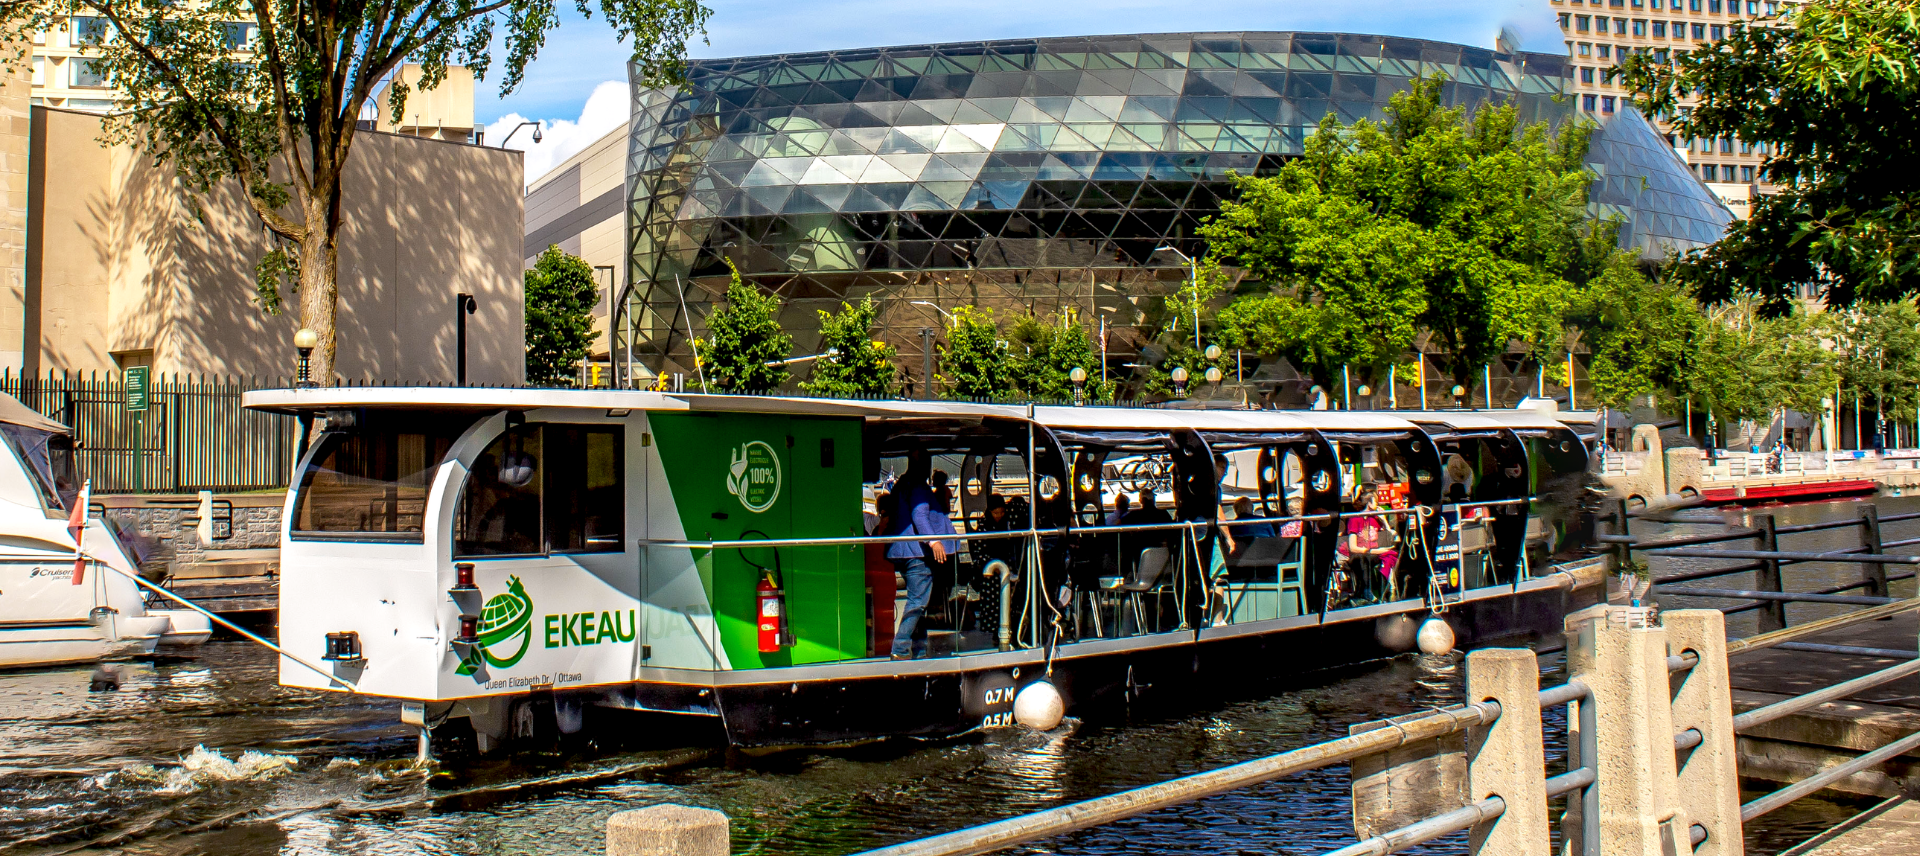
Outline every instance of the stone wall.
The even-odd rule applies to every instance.
[[[215,528],[216,539],[204,545],[196,534],[200,514],[198,498],[191,495],[113,495],[96,497],[106,508],[106,516],[145,573],[158,574],[186,565],[210,562],[262,562],[276,566],[284,493],[252,493],[215,496],[216,516],[223,516],[226,503],[231,503],[231,527],[219,522]],[[275,551],[272,556],[261,551]]]

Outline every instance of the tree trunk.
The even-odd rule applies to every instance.
[[[301,324],[317,334],[317,345],[311,358],[309,379],[318,386],[334,385],[337,350],[337,334],[336,325],[338,297],[337,275],[338,191],[337,185],[325,200],[315,200],[306,211],[307,234],[300,247],[298,292]]]

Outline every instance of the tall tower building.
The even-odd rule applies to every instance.
[[[1764,26],[1776,22],[1791,4],[1780,0],[1551,0],[1572,61],[1574,106],[1577,112],[1600,120],[1628,107],[1631,94],[1611,72],[1630,54],[1645,53],[1660,61],[1712,46],[1736,23]],[[1654,120],[1674,148],[1706,185],[1742,219],[1749,213],[1753,195],[1769,190],[1759,169],[1765,153],[1762,146],[1733,137],[1695,139],[1678,137],[1665,122]]]

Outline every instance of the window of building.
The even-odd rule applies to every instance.
[[[1758,0],[1749,0],[1746,4],[1747,9],[1746,10],[1749,16],[1759,16],[1759,4]]]
[[[291,529],[296,540],[391,540],[419,542],[423,537],[427,498],[435,473],[451,445],[468,424],[468,417],[436,418],[417,413],[394,415],[364,410],[351,419],[330,417],[328,429],[319,439],[320,446],[300,480]]]
[[[1611,59],[1611,46],[1606,44],[1602,44],[1598,46],[1599,56],[1602,59]]]
[[[32,44],[39,45],[47,45],[47,32],[40,30],[36,30],[32,35]]]
[[[1754,181],[1754,168],[1751,166],[1741,166],[1741,182],[1750,183]]]
[[[250,51],[258,28],[256,23],[229,22],[224,24],[226,46],[229,51]]]
[[[1609,6],[1612,8],[1624,8],[1625,5],[1624,0],[1609,0]]]
[[[1569,29],[1571,16],[1570,13],[1559,13],[1559,26],[1563,31]]]
[[[621,551],[624,516],[624,494],[622,460],[623,433],[620,427],[552,424],[513,426],[496,438],[475,460],[457,510],[455,556],[523,555]]]
[[[1722,8],[1722,0],[1708,0],[1708,10],[1710,13],[1717,14],[1721,12]]]
[[[102,17],[84,16],[73,16],[71,19],[72,45],[90,45],[106,43],[110,36],[110,29],[107,19]]]
[[[1766,2],[1764,7],[1766,15],[1773,16],[1777,14],[1778,8],[1777,2]]]
[[[1611,113],[1615,111],[1615,97],[1611,96],[1606,96],[1601,98],[1602,108],[1602,112],[1607,113]]]
[[[1724,154],[1732,154],[1734,138],[1730,137],[1724,137],[1720,139],[1720,152]]]
[[[32,69],[31,84],[37,86],[45,86],[45,57],[36,56],[32,58]]]
[[[1619,18],[1614,18],[1614,31],[1616,35],[1626,35],[1627,19]]]
[[[1671,0],[1670,7],[1673,11],[1677,12],[1682,11],[1682,0]]]
[[[1632,34],[1636,37],[1645,37],[1647,33],[1647,22],[1643,20],[1634,20],[1632,23]]]
[[[1699,167],[1701,180],[1709,182],[1714,181],[1716,172],[1714,164],[1701,164]]]
[[[1654,38],[1666,38],[1666,23],[1662,21],[1657,21],[1652,23],[1652,34]]]
[[[1590,32],[1590,16],[1575,16],[1574,20],[1576,31],[1582,33]]]
[[[1583,109],[1587,112],[1592,113],[1596,108],[1596,96],[1590,94],[1583,96]]]
[[[1753,144],[1747,141],[1742,140],[1739,144],[1740,153],[1743,155],[1748,155],[1752,153],[1753,149]]]
[[[98,63],[83,57],[74,57],[67,64],[70,69],[70,85],[75,88],[103,88],[109,85],[104,69],[98,67]]]
[[[1663,64],[1668,62],[1668,51],[1664,49],[1658,49],[1653,52],[1655,61]]]
[[[112,110],[116,105],[114,101],[106,99],[90,99],[68,98],[63,106],[71,109],[78,110],[108,112]]]
[[[1631,4],[1633,8],[1643,8],[1644,6],[1645,0],[1631,0]]]
[[[1710,28],[1710,38],[1714,41],[1718,41],[1724,39],[1725,29],[1724,25],[1712,25]]]
[[[1705,26],[1701,24],[1696,23],[1691,25],[1692,29],[1692,38],[1695,40],[1705,40]]]
[[[1584,67],[1580,69],[1580,79],[1581,83],[1589,85],[1594,84],[1594,69],[1590,67]]]
[[[1584,57],[1590,56],[1592,52],[1592,47],[1590,43],[1580,43],[1578,46],[1578,55]]]
[[[1702,0],[1689,0],[1689,7],[1692,12],[1700,12],[1702,9]]]

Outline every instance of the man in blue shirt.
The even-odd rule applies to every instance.
[[[933,576],[927,553],[934,562],[945,562],[957,549],[957,541],[944,540],[900,541],[890,545],[887,554],[905,579],[907,598],[891,651],[892,658],[898,660],[924,657],[927,652],[925,613],[932,596]],[[889,535],[952,535],[955,530],[927,481],[930,467],[925,452],[915,452],[910,456],[907,470],[896,484],[891,495],[897,499],[896,530]]]

